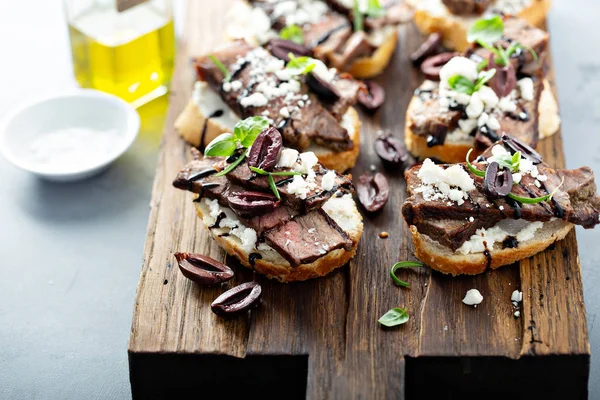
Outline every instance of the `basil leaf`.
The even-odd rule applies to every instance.
[[[259,168],[251,166],[249,166],[249,169],[254,172],[261,175],[268,175],[269,173]]]
[[[395,274],[398,269],[403,268],[419,267],[423,267],[423,264],[421,262],[405,261],[395,263],[392,267],[391,266],[390,275],[395,284],[399,286],[406,287],[411,287],[408,283],[399,279]]]
[[[485,171],[481,171],[479,170],[471,164],[469,160],[471,152],[473,151],[473,148],[472,148],[467,152],[466,159],[466,163],[470,171],[475,175],[479,177],[485,177]]]
[[[467,39],[469,43],[477,42],[483,46],[492,44],[502,38],[504,29],[503,19],[498,16],[494,16],[489,18],[483,18],[476,21],[469,29],[467,35]]]
[[[269,185],[274,194],[278,200],[282,200],[281,199],[279,192],[275,183],[272,175],[270,173],[268,176]]]
[[[478,78],[473,90],[474,92],[479,90],[483,85],[493,78],[496,73],[496,69],[494,68],[495,69],[488,70],[482,73],[480,77]]]
[[[512,199],[521,203],[528,204],[535,204],[540,202],[549,200],[552,198],[552,194],[550,194],[540,197],[533,198],[525,197],[518,196],[512,193],[508,193],[508,197]]]
[[[247,148],[251,146],[254,142],[257,136],[265,129],[269,127],[269,123],[266,117],[260,116],[253,116],[245,119],[237,123],[234,128],[234,136],[243,146]]]
[[[366,15],[370,17],[375,18],[381,17],[385,15],[385,9],[380,5],[379,0],[368,0],[367,6]]]
[[[297,25],[293,24],[288,26],[287,26],[282,29],[279,34],[282,39],[289,40],[301,45],[304,44],[304,34],[302,28]]]
[[[223,133],[211,141],[206,148],[204,154],[206,156],[222,156],[226,157],[231,155],[235,151],[237,147],[235,137],[230,133]]]
[[[392,327],[400,325],[405,323],[409,320],[409,316],[407,313],[406,309],[396,307],[391,309],[382,316],[378,321],[382,325],[388,327]]]
[[[311,72],[316,66],[316,60],[310,57],[306,56],[296,57],[291,53],[288,54],[290,61],[286,64],[286,69],[293,75],[305,75]]]
[[[224,81],[229,82],[231,78],[231,75],[229,71],[217,58],[212,55],[207,56],[211,59],[211,60],[221,71],[224,75]]]
[[[517,172],[520,168],[521,153],[522,152],[518,151],[513,155],[511,162],[512,160],[512,172]]]
[[[248,153],[248,151],[247,151],[222,171],[216,174],[215,176],[221,176],[225,175],[230,172],[234,169],[247,157]]]
[[[448,83],[450,87],[454,90],[458,92],[465,93],[471,95],[474,91],[475,86],[472,81],[465,77],[461,75],[454,75],[448,79]]]

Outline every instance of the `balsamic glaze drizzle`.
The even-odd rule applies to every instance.
[[[212,118],[217,118],[222,116],[224,112],[223,110],[219,109],[209,115],[205,118],[200,138],[198,149],[200,152],[204,153],[205,148],[204,143],[206,135],[209,120]]]

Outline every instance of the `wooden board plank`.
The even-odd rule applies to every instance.
[[[570,398],[585,397],[589,365],[589,347],[575,232],[545,252],[513,266],[471,277],[452,278],[426,269],[400,272],[401,278],[411,282],[411,289],[399,289],[389,280],[388,269],[394,262],[412,257],[412,244],[400,210],[406,194],[402,171],[385,171],[391,186],[390,202],[380,214],[365,217],[365,231],[356,256],[349,265],[320,280],[285,285],[254,276],[218,248],[196,218],[190,195],[170,186],[175,174],[189,159],[189,147],[177,136],[172,124],[189,99],[194,78],[189,58],[207,51],[223,40],[224,15],[232,1],[217,2],[189,1],[187,25],[172,85],[169,110],[152,197],[147,240],[133,318],[129,347],[132,390],[135,397],[163,397],[187,388],[200,387],[207,394],[225,384],[229,394],[253,389],[286,390],[290,397],[327,398],[394,398],[457,394],[466,388],[517,393],[568,393]],[[402,136],[406,106],[422,78],[410,65],[408,56],[423,40],[412,25],[400,28],[398,49],[388,70],[377,80],[387,88],[387,102],[375,116],[364,115],[360,162],[351,172],[356,176],[374,165],[383,170],[372,146],[378,131],[384,128]],[[208,304],[222,292],[223,288],[201,288],[180,275],[172,254],[178,250],[204,253],[238,267],[232,286],[255,278],[262,283],[264,296],[262,306],[243,319],[224,320],[213,315]],[[412,319],[399,329],[381,329],[376,319],[394,305],[406,307]],[[551,165],[564,166],[561,134],[542,141],[539,149]],[[484,294],[484,302],[476,309],[460,303],[467,290],[476,287]],[[520,318],[514,318],[510,295],[515,288],[524,292]],[[433,385],[423,376],[439,379],[445,385]],[[388,240],[377,237],[382,230],[390,233]],[[557,383],[539,388],[543,381]]]

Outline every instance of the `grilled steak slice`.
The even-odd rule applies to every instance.
[[[491,0],[442,0],[443,4],[447,7],[450,12],[456,15],[477,15],[481,14],[486,11],[490,4],[491,4]]]
[[[441,108],[438,95],[439,86],[430,81],[426,84],[427,90],[426,94],[416,90],[416,105],[412,108],[410,116],[410,128],[414,134],[426,137],[431,136],[436,139],[430,142],[437,144],[443,144],[447,134],[457,128],[458,122],[463,115],[462,111],[456,110],[454,111]],[[433,88],[429,85],[435,85]]]
[[[307,192],[305,199],[301,199],[294,194],[290,192],[290,185],[293,181],[293,177],[285,176],[273,176],[275,182],[284,203],[292,208],[304,213],[320,207],[326,201],[338,190],[347,191],[352,190],[352,182],[346,177],[336,172],[336,176],[332,190],[326,190],[322,189],[322,180],[323,176],[327,170],[318,163],[314,170],[315,172],[315,186]],[[270,191],[268,177],[256,174],[249,169],[246,162],[243,162],[227,175],[231,182],[255,190]],[[282,169],[275,168],[275,172]]]
[[[265,115],[272,119],[282,132],[285,145],[305,151],[313,142],[336,151],[348,150],[354,146],[345,128],[341,127],[338,120],[348,107],[356,102],[358,91],[363,89],[362,85],[349,77],[336,75],[331,82],[332,86],[336,87],[341,96],[337,102],[327,105],[331,111],[323,107],[315,95],[309,92],[307,85],[292,78],[286,77],[281,72],[284,62],[274,57],[261,48],[250,49],[247,44],[237,42],[212,53],[231,73],[231,82],[223,82],[224,74],[207,56],[199,58],[196,65],[199,79],[206,80],[212,88],[220,93],[224,101],[242,118],[252,116]]]
[[[549,38],[548,33],[531,25],[527,22],[518,18],[509,18],[504,21],[504,38],[497,43],[504,48],[508,48],[515,41],[521,44],[524,48],[519,49],[511,55],[511,61],[517,72],[521,74],[532,75],[542,71],[547,57],[548,40]],[[478,46],[467,51],[467,56],[477,62],[489,58],[490,50]]]
[[[518,220],[547,222],[555,217],[590,229],[600,223],[600,198],[597,194],[593,174],[589,167],[584,167],[574,170],[556,170],[541,162],[536,165],[537,171],[535,179],[530,173],[522,175],[521,181],[512,188],[511,192],[517,196],[529,198],[541,197],[553,192],[552,200],[529,204],[517,202],[507,197],[492,199],[485,195],[482,178],[471,175],[475,188],[467,192],[467,197],[461,205],[443,198],[427,198],[421,188],[422,181],[418,174],[422,166],[417,166],[406,172],[407,187],[409,196],[402,208],[404,218],[409,225],[415,225],[419,232],[423,233],[454,250],[458,249],[477,229],[491,227],[504,220]],[[503,147],[513,155],[515,151],[502,140],[494,145]],[[492,155],[491,147],[482,154],[483,159]],[[483,163],[474,163],[479,170],[484,170],[487,165]],[[443,170],[451,166],[442,164]],[[460,164],[464,170],[469,171],[464,165]]]
[[[353,244],[346,234],[321,208],[297,217],[292,220],[269,231],[265,232],[264,236],[266,243],[277,251],[293,266],[310,263],[336,249],[344,248],[346,250],[350,250]]]

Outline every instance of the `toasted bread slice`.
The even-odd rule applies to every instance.
[[[487,256],[483,253],[463,254],[454,252],[449,248],[433,240],[429,236],[419,233],[414,225],[410,227],[415,248],[415,256],[430,267],[446,274],[456,275],[465,274],[472,275],[482,273],[488,268],[495,269],[502,266],[507,265],[532,256],[544,250],[557,241],[563,239],[573,227],[572,223],[558,219],[546,223],[538,230],[533,238],[519,243],[518,248],[509,248],[503,249],[501,244],[496,243]]]
[[[444,46],[461,52],[467,49],[469,45],[467,41],[467,32],[470,27],[480,16],[464,16],[452,14],[440,0],[409,0],[409,4],[415,8],[414,19],[416,25],[421,32],[428,34],[435,32],[441,33]],[[536,27],[541,27],[545,20],[550,7],[550,0],[531,0],[531,2],[517,13],[517,16],[525,20]]]
[[[233,128],[239,118],[226,103],[221,100],[220,96],[210,89],[205,82],[197,82],[195,88],[193,96],[175,122],[175,127],[180,135],[189,143],[197,147],[202,137],[204,147],[220,134],[227,132],[233,132]],[[313,151],[320,161],[328,168],[343,172],[354,166],[360,150],[360,133],[361,123],[357,111],[351,106],[342,117],[340,124],[347,129],[350,139],[355,143],[351,149],[341,152],[335,152],[325,147],[313,144],[307,151]],[[223,115],[219,117],[206,119],[206,115],[210,115],[216,110],[223,110]]]
[[[303,281],[309,279],[321,277],[346,264],[354,255],[363,231],[362,218],[351,195],[347,194],[341,197],[332,197],[324,204],[323,208],[327,213],[347,234],[354,244],[351,250],[338,249],[330,252],[311,263],[293,267],[278,253],[271,248],[253,249],[251,253],[259,253],[261,258],[254,257],[253,266],[249,261],[250,254],[244,247],[240,238],[232,234],[224,236],[222,235],[231,233],[231,228],[209,228],[212,224],[209,218],[210,212],[209,206],[203,201],[196,202],[197,213],[219,246],[223,248],[228,254],[237,258],[241,264],[273,279],[283,282]]]
[[[457,163],[464,162],[467,152],[475,146],[473,140],[468,140],[452,141],[447,139],[443,145],[428,147],[427,142],[425,137],[414,134],[410,128],[411,122],[410,117],[412,108],[416,106],[416,100],[414,96],[407,109],[407,113],[405,131],[405,143],[408,150],[416,157],[420,159],[433,158],[448,163]],[[560,118],[558,114],[558,107],[550,86],[548,81],[544,79],[544,86],[538,107],[539,114],[539,120],[538,124],[541,138],[547,137],[553,135],[558,129],[560,125]],[[474,158],[480,154],[476,148],[470,157]]]
[[[382,43],[370,57],[365,57],[355,60],[346,71],[356,78],[363,79],[372,78],[381,74],[388,65],[396,48],[398,37],[396,30],[392,30]]]

